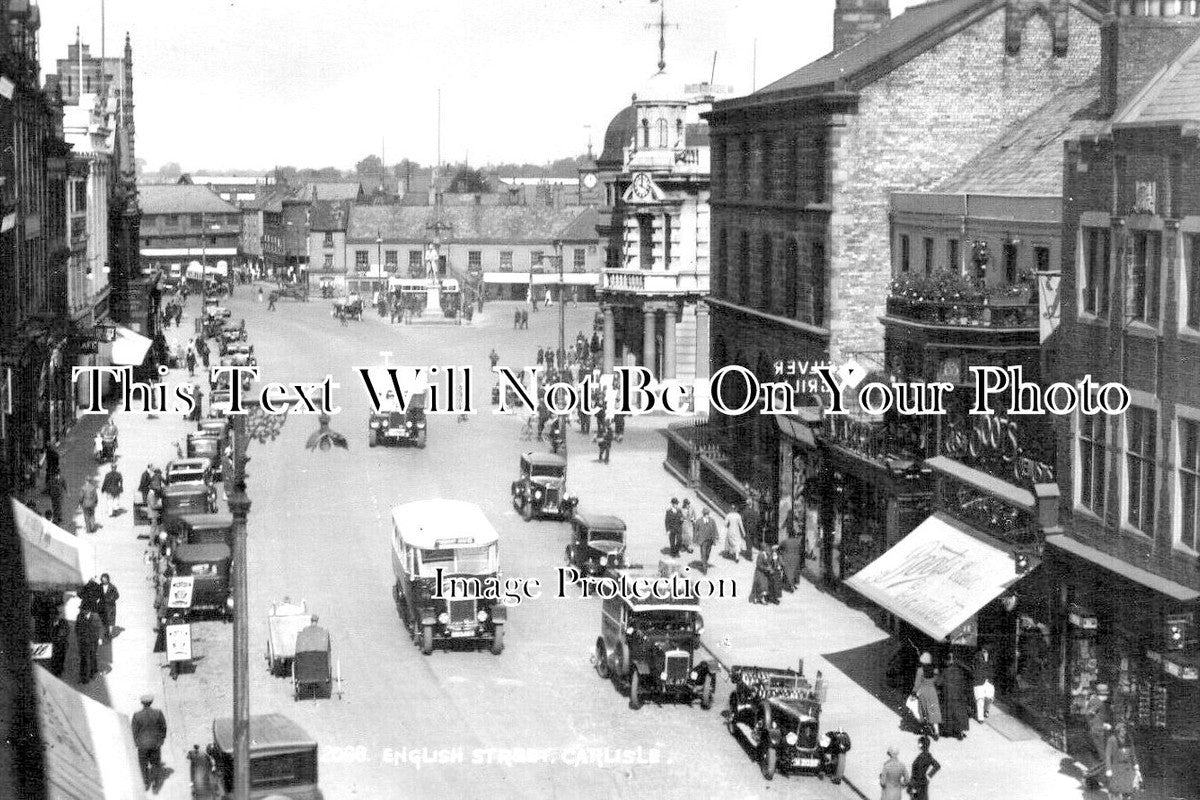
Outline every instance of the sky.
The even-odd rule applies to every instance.
[[[584,152],[591,136],[598,154],[608,122],[657,69],[659,10],[665,2],[667,72],[682,85],[710,79],[742,96],[781,77],[831,50],[833,0],[197,0],[44,0],[39,48],[44,69],[65,56],[77,28],[95,55],[101,51],[101,2],[105,2],[106,56],[120,55],[127,30],[132,37],[137,153],[151,171],[172,160],[186,169],[268,169],[276,165],[350,168],[367,154],[383,154],[389,164],[406,157],[427,165],[438,158],[438,88],[441,92],[441,154],[443,161],[540,163]],[[920,0],[890,0],[893,16]]]

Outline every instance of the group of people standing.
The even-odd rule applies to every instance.
[[[88,684],[99,672],[99,648],[102,644],[109,643],[119,630],[116,626],[116,614],[119,592],[108,574],[104,573],[97,578],[93,577],[77,591],[78,606],[73,629],[78,659],[78,679],[81,684]],[[67,618],[65,604],[58,607],[57,616],[51,631],[51,654],[49,662],[49,670],[55,677],[62,678],[65,672],[66,660],[71,644],[72,627]]]
[[[962,740],[967,735],[973,709],[977,723],[982,723],[990,713],[991,704],[995,697],[994,678],[994,666],[988,647],[982,647],[976,652],[973,662],[969,665],[958,658],[953,651],[947,653],[944,664],[939,667],[934,664],[932,655],[928,652],[921,653],[908,706],[921,725],[921,732],[935,740],[944,735]]]
[[[930,752],[931,742],[929,736],[921,736],[918,742],[920,752],[912,763],[911,773],[899,758],[899,749],[894,746],[887,749],[888,758],[883,765],[879,778],[881,789],[881,800],[901,800],[906,789],[911,800],[929,800],[929,789],[932,779],[941,769],[941,765]]]

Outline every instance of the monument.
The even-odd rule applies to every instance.
[[[426,246],[425,258],[427,286],[426,291],[426,305],[425,312],[438,317],[442,316],[443,312],[441,301],[441,283],[438,277],[439,253],[439,247],[437,243],[431,243]]]

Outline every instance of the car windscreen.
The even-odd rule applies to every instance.
[[[634,615],[633,620],[634,624],[641,629],[665,632],[687,632],[693,630],[694,614],[688,611],[657,610],[640,612]]]
[[[190,575],[215,575],[217,572],[217,566],[214,564],[195,564],[190,566]]]
[[[564,468],[554,465],[538,465],[536,464],[531,466],[531,475],[535,477],[562,477],[564,473]]]
[[[449,549],[424,549],[420,551],[421,561],[420,577],[435,577],[437,568],[441,568],[444,574],[484,574],[496,571],[496,545],[490,545],[482,547],[469,547]]]
[[[624,532],[620,530],[608,529],[592,529],[589,533],[588,539],[593,542],[598,541],[613,541],[620,542],[624,540]]]

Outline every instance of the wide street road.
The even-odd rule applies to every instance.
[[[377,317],[343,326],[330,315],[330,301],[281,301],[273,313],[243,286],[227,305],[247,326],[266,380],[317,381],[330,373],[339,385],[332,427],[349,438],[350,450],[307,451],[304,442],[318,428],[315,417],[290,416],[278,441],[250,446],[249,587],[252,713],[285,712],[308,730],[322,747],[321,784],[327,800],[354,798],[529,797],[597,798],[674,797],[846,797],[838,788],[808,777],[779,778],[768,784],[726,730],[720,715],[729,686],[721,681],[714,709],[651,702],[635,713],[612,683],[600,681],[588,657],[599,630],[599,601],[551,598],[570,528],[562,522],[525,522],[511,508],[509,489],[522,450],[547,446],[519,440],[522,419],[492,414],[488,352],[494,345],[504,366],[532,364],[537,346],[556,343],[557,308],[531,314],[531,331],[512,331],[512,303],[491,303],[472,326],[436,325],[391,326]],[[424,657],[402,627],[392,600],[393,574],[389,558],[390,509],[402,502],[438,497],[478,502],[501,535],[501,570],[507,577],[540,577],[547,596],[511,609],[504,653],[439,651]],[[465,423],[451,416],[430,417],[427,450],[366,446],[368,398],[353,367],[379,365],[386,349],[393,364],[473,366],[477,414]],[[344,686],[343,699],[293,701],[291,680],[269,676],[265,663],[267,607],[285,597],[304,600],[330,634]],[[212,717],[229,714],[229,627],[213,621],[196,626],[209,654],[176,688],[185,697],[187,741],[206,742]],[[585,484],[568,482],[586,510],[622,514],[622,496],[596,496]],[[485,763],[514,748],[544,748],[554,763],[505,765]],[[643,763],[575,764],[597,748],[602,755],[631,748]],[[594,304],[568,309],[567,339],[582,329],[590,336]],[[575,431],[571,440],[571,463],[595,459],[595,448]],[[662,538],[660,521],[651,528],[630,530],[643,549]],[[660,436],[645,436],[620,446],[663,447]],[[461,763],[412,763],[415,755]]]

